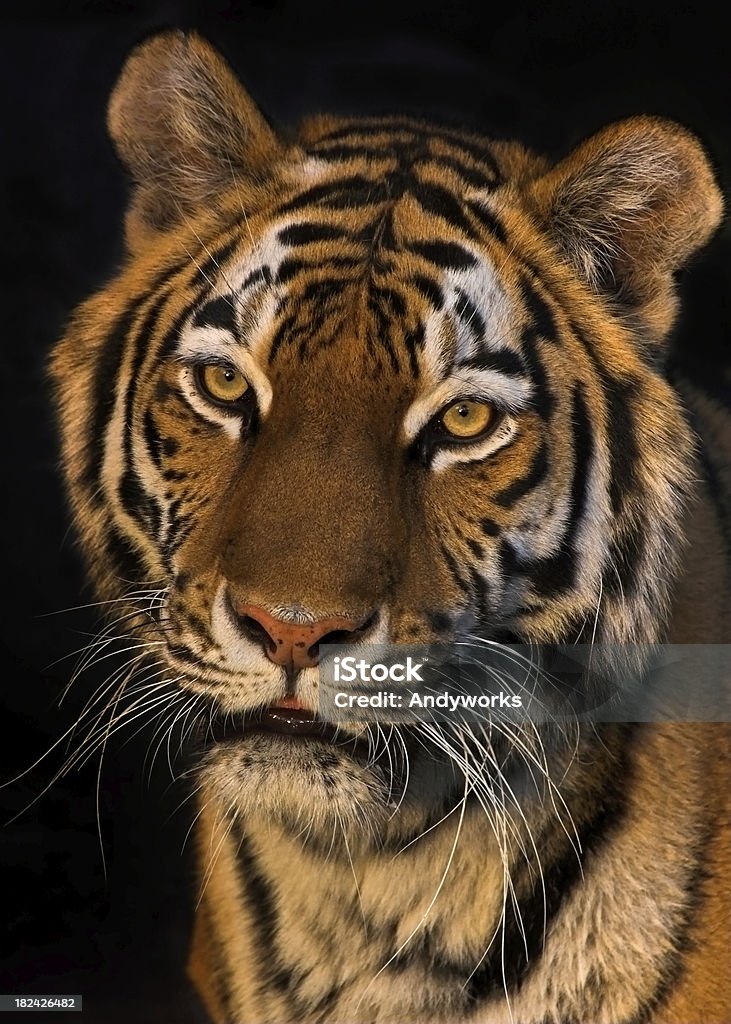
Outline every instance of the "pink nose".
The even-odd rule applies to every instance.
[[[250,604],[236,604],[235,609],[243,632],[261,643],[267,656],[274,664],[299,670],[317,665],[319,656],[317,646],[328,634],[334,634],[331,643],[349,643],[363,628],[364,624],[347,618],[335,616],[310,623],[297,623],[284,621],[276,618],[263,609]]]

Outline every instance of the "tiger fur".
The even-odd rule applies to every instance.
[[[688,130],[660,118],[636,117],[606,128],[554,165],[516,144],[406,118],[310,118],[290,140],[276,134],[219,56],[198,35],[173,32],[154,37],[131,54],[109,102],[109,131],[133,182],[124,265],[108,284],[79,308],[52,358],[66,479],[83,551],[99,596],[126,610],[132,633],[152,643],[149,655],[201,726],[196,844],[201,886],[189,970],[216,1024],[683,1024],[731,1021],[730,741],[724,724],[609,723],[542,740],[540,764],[528,733],[507,736],[510,764],[523,764],[521,791],[510,796],[494,752],[481,765],[482,800],[464,794],[466,773],[404,734],[387,753],[366,762],[337,744],[252,731],[232,741],[207,742],[206,723],[268,706],[317,710],[318,674],[314,656],[296,672],[272,660],[245,607],[291,631],[332,620],[353,623],[352,636],[395,644],[516,639],[523,643],[728,643],[731,595],[728,414],[706,395],[668,383],[663,368],[666,340],[677,313],[673,275],[708,239],[720,221],[722,203],[706,154]],[[443,410],[466,398],[489,410],[495,427],[468,444],[445,437]],[[212,400],[199,384],[206,365],[245,383],[238,405]],[[411,761],[397,801],[389,790],[403,749]]]

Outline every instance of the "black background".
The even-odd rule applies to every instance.
[[[551,155],[562,155],[576,141],[614,119],[641,112],[671,116],[693,129],[707,146],[727,194],[731,169],[727,33],[711,5],[623,2],[532,5],[520,0],[466,4],[377,2],[337,5],[263,1],[256,3],[59,3],[43,14],[28,4],[2,7],[2,130],[4,288],[0,358],[3,464],[2,708],[0,716],[0,851],[0,993],[83,993],[87,1022],[148,1021],[187,1024],[205,1020],[182,973],[192,907],[189,844],[180,853],[192,815],[183,784],[174,785],[162,750],[151,773],[141,770],[156,724],[128,742],[111,740],[99,778],[98,815],[108,870],[104,879],[97,826],[97,760],[41,793],[64,759],[57,750],[19,780],[11,783],[58,739],[103,677],[103,665],[81,678],[60,710],[56,703],[75,659],[56,660],[80,647],[97,627],[91,610],[52,614],[94,599],[84,587],[58,475],[45,365],[47,353],[74,305],[103,282],[120,261],[125,180],[104,133],[105,102],[128,50],[148,34],[166,26],[196,27],[222,50],[271,119],[285,125],[318,108],[349,112],[413,112],[470,124],[496,136],[517,137]],[[727,225],[682,281],[684,312],[673,343],[673,361],[719,394],[728,383],[729,232]]]

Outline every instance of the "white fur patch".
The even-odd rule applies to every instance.
[[[511,328],[513,319],[509,301],[493,267],[474,252],[478,264],[466,270],[446,270],[440,282],[445,299],[444,309],[433,313],[426,318],[423,348],[419,355],[420,367],[425,387],[407,411],[402,428],[403,441],[407,444],[445,407],[461,399],[479,399],[515,414],[530,406],[533,385],[526,378],[491,369],[460,364],[507,349],[520,353]],[[432,468],[438,472],[453,463],[482,460],[512,441],[517,432],[516,420],[507,414],[495,431],[475,444],[442,449],[432,462]],[[471,305],[475,310],[465,318],[465,311]]]

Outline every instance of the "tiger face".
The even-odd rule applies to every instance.
[[[126,67],[110,103],[109,130],[136,186],[127,222],[128,258],[117,277],[80,309],[53,359],[71,500],[85,553],[101,595],[128,603],[130,620],[165,674],[206,723],[226,717],[244,730],[208,748],[203,771],[231,808],[328,830],[336,818],[360,835],[365,818],[374,833],[439,810],[464,783],[450,765],[407,734],[366,754],[311,719],[318,705],[318,646],[336,640],[357,643],[650,642],[663,637],[693,442],[677,398],[662,376],[662,348],[676,311],[672,275],[707,238],[720,217],[720,198],[701,147],[684,129],[658,119],[638,118],[607,128],[555,165],[513,144],[407,119],[310,120],[291,143],[278,138],[218,56],[198,37],[168,34],[141,46]],[[393,775],[401,748],[411,755],[395,825]]]

